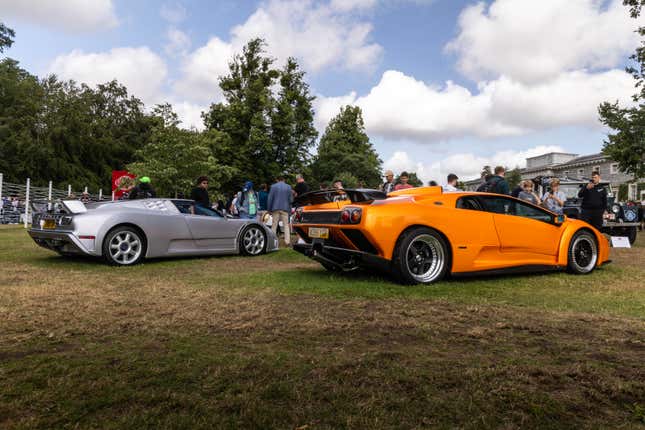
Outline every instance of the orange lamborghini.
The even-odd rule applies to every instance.
[[[441,187],[425,187],[397,191],[387,194],[373,190],[327,190],[310,192],[296,199],[297,210],[294,216],[293,226],[302,241],[293,246],[295,250],[318,261],[328,270],[349,271],[364,266],[374,267],[392,274],[402,283],[432,283],[448,275],[515,270],[564,269],[576,274],[585,274],[610,261],[608,240],[598,231],[587,223],[552,213],[542,208],[506,195],[471,192],[443,193]]]

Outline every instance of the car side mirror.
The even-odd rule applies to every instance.
[[[557,215],[555,216],[553,221],[555,225],[560,225],[564,223],[565,219],[565,215]]]

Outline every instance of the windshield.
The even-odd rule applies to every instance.
[[[578,194],[580,185],[576,184],[560,184],[559,191],[563,192],[565,194],[567,199],[569,199],[578,198]]]

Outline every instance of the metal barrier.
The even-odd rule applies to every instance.
[[[88,187],[85,187],[83,191],[75,192],[69,184],[67,190],[55,189],[52,185],[52,181],[49,182],[47,187],[40,187],[32,186],[29,178],[27,178],[25,184],[19,184],[4,182],[2,173],[0,173],[0,224],[16,224],[23,223],[26,229],[31,221],[30,201],[40,200],[50,202],[59,199],[75,199],[91,201],[98,201],[103,200],[103,193],[101,188],[96,194],[88,193]]]

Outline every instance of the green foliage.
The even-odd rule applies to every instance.
[[[521,181],[521,172],[519,167],[515,167],[514,169],[510,170],[507,169],[505,175],[505,179],[509,185],[509,189],[511,190],[517,186]]]
[[[34,185],[44,185],[51,179],[56,186],[63,187],[70,183],[76,188],[87,186],[95,190],[100,187],[109,191],[111,171],[122,169],[126,162],[131,161],[135,150],[143,146],[148,138],[152,122],[144,112],[143,103],[136,98],[128,95],[126,88],[115,81],[100,85],[93,89],[85,85],[78,86],[74,81],[62,82],[52,75],[41,81],[18,66],[15,60],[5,59],[0,62],[0,169],[8,182],[22,182],[28,176]]]
[[[339,114],[330,121],[320,141],[317,154],[312,165],[312,173],[318,181],[330,182],[342,172],[349,172],[368,187],[378,187],[380,180],[381,162],[366,133],[360,107],[354,106],[344,106]]]
[[[332,187],[334,182],[339,181],[343,184],[343,187],[348,189],[355,188],[359,188],[359,179],[350,172],[341,172],[330,182],[329,186]]]
[[[270,182],[279,174],[292,175],[302,171],[308,162],[308,149],[313,146],[318,133],[313,126],[314,114],[311,103],[315,97],[310,95],[308,86],[304,81],[304,74],[294,60],[290,58],[282,70],[273,69],[274,60],[265,56],[265,42],[261,39],[253,39],[245,46],[241,55],[237,55],[229,65],[230,74],[219,80],[226,102],[211,105],[210,110],[202,115],[207,129],[225,133],[213,150],[216,158],[225,164],[234,167],[238,173],[234,180],[227,181],[223,185],[226,190],[238,189],[243,180],[250,179],[257,183]],[[277,96],[273,94],[272,88],[277,85],[279,89]]]
[[[610,158],[618,162],[620,171],[634,175],[635,179],[645,177],[645,43],[642,39],[641,44],[630,58],[637,65],[627,67],[627,72],[631,73],[636,82],[635,87],[640,90],[633,96],[634,101],[638,103],[636,107],[628,108],[621,108],[617,102],[613,103],[605,102],[599,106],[600,121],[606,126],[617,131],[613,134],[608,134],[608,138],[604,141],[603,152]],[[639,18],[645,0],[624,0],[623,3],[630,8],[630,13],[633,18]],[[640,36],[645,38],[645,27],[641,26],[638,30]]]
[[[140,176],[149,176],[159,196],[176,196],[180,192],[187,194],[198,176],[205,175],[209,176],[210,186],[215,189],[220,187],[222,182],[229,180],[234,172],[232,168],[219,164],[213,154],[212,148],[218,145],[221,133],[215,130],[201,133],[193,130],[185,130],[178,128],[178,119],[169,104],[157,106],[153,111],[153,115],[157,120],[158,124],[153,128],[150,140],[145,146],[136,152],[135,156],[139,161],[129,164],[126,169]]]
[[[10,48],[14,41],[15,33],[12,29],[7,27],[0,21],[0,53],[3,53],[5,49]]]

